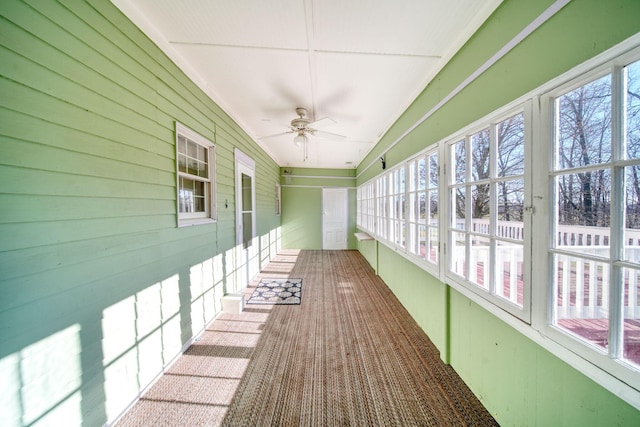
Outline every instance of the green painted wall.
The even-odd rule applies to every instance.
[[[275,185],[280,179],[279,168],[245,133],[107,0],[9,1],[0,2],[0,292],[0,371],[2,424],[6,426],[35,425],[101,425],[117,416],[181,350],[182,346],[220,311],[220,297],[227,291],[245,286],[249,267],[235,244],[234,148],[239,148],[256,161],[257,239],[249,255],[252,270],[270,260],[280,244],[280,217],[275,215]],[[176,228],[175,124],[176,120],[216,143],[218,223]]]
[[[455,291],[451,291],[451,364],[463,378],[472,378],[471,385],[474,392],[502,425],[561,426],[638,426],[640,421],[640,412],[613,395],[608,391],[507,325],[485,310]]]
[[[348,223],[348,249],[356,249],[356,240],[354,236],[356,229],[356,220],[355,216],[356,208],[355,170],[350,169],[281,168],[282,200],[282,229],[283,235],[282,242],[283,248],[298,249],[322,249],[322,188],[349,188],[348,193],[349,212]]]
[[[377,252],[368,241],[359,245],[370,263],[376,263],[381,276],[439,348],[443,359],[447,359],[503,426],[538,425],[569,426],[640,425],[640,412],[525,337],[520,333],[385,246],[377,242]],[[387,166],[391,167],[464,127],[640,31],[640,3],[636,0],[573,0],[557,14],[386,153]],[[358,168],[358,185],[380,174],[377,160],[396,139],[549,6],[553,1],[506,0],[404,113]]]
[[[322,188],[300,188],[283,186],[282,191],[282,229],[283,235],[282,244],[283,248],[308,249],[322,249],[322,244],[321,226],[322,222],[321,208],[322,206]]]
[[[382,244],[378,244],[378,274],[385,282],[417,322],[425,331],[431,340],[439,349],[443,360],[447,361],[447,313],[446,296],[447,288],[431,275],[404,258],[396,255],[394,250]]]

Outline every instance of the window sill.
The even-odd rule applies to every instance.
[[[367,233],[363,232],[355,232],[354,235],[358,241],[373,240],[375,239]]]
[[[209,218],[202,218],[200,219],[180,220],[178,223],[178,228],[188,227],[191,226],[209,224],[213,224],[217,222],[215,219]]]

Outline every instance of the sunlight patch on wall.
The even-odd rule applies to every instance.
[[[224,271],[226,272],[225,282],[226,286],[225,293],[232,293],[237,292],[236,284],[235,263],[236,254],[235,248],[231,248],[224,253],[224,259],[225,267]]]
[[[102,322],[103,340],[103,358],[105,381],[104,385],[106,404],[107,419],[113,420],[134,400],[145,387],[149,385],[170,361],[180,353],[182,346],[181,337],[179,283],[178,275],[175,275],[156,283],[125,299],[103,310]]]
[[[219,295],[218,299],[221,298],[222,292],[222,284],[223,273],[222,272],[222,261],[219,255],[213,258],[208,259],[199,264],[192,266],[190,270],[191,313],[192,329],[194,333],[202,331],[210,321],[214,318],[218,311],[219,303],[216,302],[216,295]]]
[[[0,360],[0,376],[3,380],[0,384],[0,410],[3,426],[39,425],[81,425],[82,421],[80,388],[82,379],[81,360],[80,326],[75,324]]]
[[[193,333],[197,333],[202,330],[203,330],[206,324],[204,312],[204,306],[202,297],[205,286],[205,279],[203,276],[203,263],[200,263],[190,267],[190,284],[191,304],[191,308],[190,312],[191,316],[191,325]]]
[[[270,259],[270,234],[268,233],[260,236],[260,267],[261,269],[269,263]]]

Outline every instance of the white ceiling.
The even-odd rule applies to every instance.
[[[355,168],[394,122],[445,64],[496,8],[502,0],[157,0],[111,0],[254,139],[281,166],[327,168]],[[303,160],[303,150],[293,144],[293,134],[264,138],[270,135],[286,132],[290,121],[296,117],[295,107],[307,108],[311,121],[329,117],[336,122],[318,128],[347,138],[310,138],[307,161]]]

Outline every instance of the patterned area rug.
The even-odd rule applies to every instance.
[[[249,304],[272,304],[299,305],[301,302],[301,293],[302,279],[262,279],[257,287],[247,302]]]

